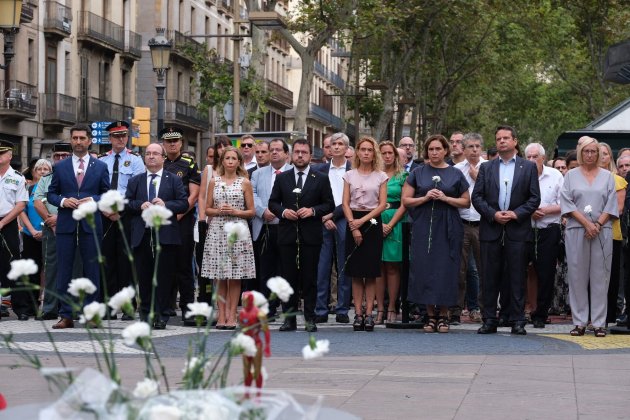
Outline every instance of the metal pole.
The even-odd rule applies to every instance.
[[[157,72],[158,77],[158,81],[156,85],[157,95],[157,137],[161,131],[164,127],[165,107],[165,75],[166,71],[162,70]]]
[[[234,11],[235,15],[233,32],[234,36],[233,41],[234,41],[233,60],[233,121],[232,125],[234,134],[240,132],[240,65],[239,61],[240,57],[240,37],[238,37],[240,30],[240,5],[238,0],[234,4]]]

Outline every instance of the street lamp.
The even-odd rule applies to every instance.
[[[157,123],[157,132],[159,133],[164,127],[165,103],[165,77],[169,68],[170,56],[172,45],[170,41],[164,36],[165,28],[156,28],[156,36],[148,41],[148,45],[150,49],[153,68],[157,75],[157,82],[156,86],[157,94],[157,112],[158,116]]]
[[[22,7],[22,0],[0,0],[0,30],[4,35],[4,65],[0,65],[0,69],[7,70],[14,55],[14,45],[15,35],[19,29]]]

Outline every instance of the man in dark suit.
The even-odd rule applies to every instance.
[[[332,159],[327,163],[323,163],[311,168],[329,177],[335,205],[334,211],[322,216],[323,241],[318,265],[317,286],[316,323],[324,323],[328,322],[329,303],[332,269],[334,257],[336,250],[337,269],[336,288],[336,304],[335,308],[336,322],[343,323],[349,323],[348,311],[351,293],[351,279],[345,275],[338,277],[343,270],[345,259],[345,243],[347,222],[343,214],[342,203],[344,184],[343,175],[353,167],[350,161],[344,157],[349,145],[349,138],[343,133],[334,133],[330,138],[330,147],[332,154]]]
[[[517,140],[515,130],[508,126],[499,126],[495,133],[496,145],[500,158],[483,163],[480,167],[472,197],[473,206],[481,215],[479,236],[481,247],[481,264],[483,283],[483,315],[484,323],[478,330],[479,334],[496,333],[498,323],[496,311],[499,292],[505,285],[510,291],[510,308],[509,319],[512,324],[512,334],[525,335],[524,299],[528,249],[528,244],[532,239],[531,216],[540,204],[540,192],[536,165],[522,158],[517,155]]]
[[[177,253],[177,247],[181,245],[180,229],[176,216],[185,213],[188,209],[188,198],[181,178],[163,169],[166,154],[160,144],[154,143],[146,147],[145,160],[147,172],[137,175],[130,179],[126,192],[126,197],[129,201],[128,210],[131,215],[131,245],[133,249],[138,276],[140,296],[140,316],[142,320],[147,320],[150,312],[152,289],[152,279],[154,267],[155,242],[156,238],[152,230],[146,227],[141,215],[142,211],[153,205],[163,206],[172,211],[171,223],[160,227],[158,234],[161,251],[158,264],[154,312],[157,318],[153,320],[155,329],[165,329],[169,317],[165,309],[168,308],[176,266],[172,260]]]
[[[313,146],[305,139],[299,139],[294,142],[292,156],[294,168],[277,175],[268,204],[269,210],[280,219],[278,230],[278,244],[280,248],[281,273],[289,282],[295,291],[288,303],[283,304],[283,312],[297,311],[300,289],[304,299],[304,315],[306,323],[305,331],[312,332],[318,330],[315,324],[316,284],[317,269],[322,241],[321,217],[333,211],[334,201],[328,177],[311,169],[309,165]],[[297,327],[295,314],[287,317],[279,331],[295,331]]]
[[[59,162],[55,167],[47,196],[49,203],[58,207],[58,215],[56,224],[57,270],[57,293],[61,296],[67,295],[68,285],[71,279],[76,250],[80,250],[84,276],[90,279],[97,287],[97,291],[86,298],[84,303],[89,303],[99,296],[100,276],[95,237],[99,243],[102,239],[102,230],[101,219],[99,215],[94,218],[95,230],[90,227],[86,220],[75,221],[72,216],[73,211],[86,201],[99,201],[101,194],[109,190],[110,186],[108,169],[106,164],[88,155],[91,142],[91,130],[85,126],[75,126],[70,129],[72,157]],[[71,306],[67,302],[61,301],[59,314],[62,319],[51,328],[57,329],[70,328],[74,326]]]

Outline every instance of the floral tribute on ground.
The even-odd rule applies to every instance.
[[[110,297],[105,290],[105,301],[85,304],[86,298],[98,289],[89,278],[76,278],[69,284],[67,296],[56,296],[71,305],[85,328],[93,347],[94,369],[86,369],[79,373],[67,365],[55,344],[55,338],[42,320],[48,338],[54,348],[58,367],[46,367],[38,356],[21,349],[11,333],[0,333],[1,345],[21,357],[25,363],[16,367],[30,367],[39,370],[51,387],[61,393],[60,399],[40,411],[39,419],[82,418],[117,419],[180,419],[298,418],[306,415],[306,410],[284,391],[262,391],[265,374],[261,358],[271,356],[270,334],[267,322],[268,301],[261,293],[245,292],[243,296],[243,308],[239,314],[239,327],[235,330],[232,339],[217,348],[211,348],[209,337],[214,313],[212,306],[204,302],[189,303],[185,318],[194,318],[197,329],[190,341],[183,363],[182,378],[169,379],[154,342],[153,329],[155,290],[151,295],[150,311],[147,322],[136,322],[126,327],[119,336],[112,328],[109,316],[121,312],[135,317],[132,299],[139,299],[136,282]],[[115,346],[122,344],[141,348],[144,359],[144,378],[130,390],[122,386],[122,379],[117,367]],[[37,271],[37,265],[31,260],[16,260],[11,263],[10,280],[20,280],[25,286],[0,290],[0,295],[14,290],[37,290],[40,286],[29,283],[29,275]],[[162,206],[155,205],[143,210],[142,219],[158,238],[160,227],[168,224],[172,213]],[[279,299],[286,302],[294,291],[286,280],[275,276],[266,283],[271,292],[270,299]],[[304,360],[322,356],[328,352],[329,343],[311,336],[303,351]],[[227,381],[232,359],[240,355],[243,363],[243,386],[229,387]],[[110,214],[123,211],[125,200],[114,191],[109,191],[106,202],[98,207]],[[93,225],[97,206],[81,206],[73,216],[76,220],[84,220]],[[231,226],[231,242],[243,233],[240,226]],[[156,255],[153,279],[153,290],[157,285],[158,259]],[[250,398],[250,385],[254,385],[255,398]],[[105,263],[99,249],[99,264]],[[127,248],[127,252],[132,261],[132,252]],[[312,406],[308,411],[309,416],[314,412]],[[158,244],[155,253],[161,252]]]

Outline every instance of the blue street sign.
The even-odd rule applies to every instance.
[[[109,137],[109,132],[104,129],[112,122],[108,121],[96,121],[91,123],[90,128],[91,126],[92,142],[94,144],[110,144]]]
[[[91,123],[91,127],[94,131],[94,129],[103,130],[110,124],[111,124],[111,121],[96,121]]]

